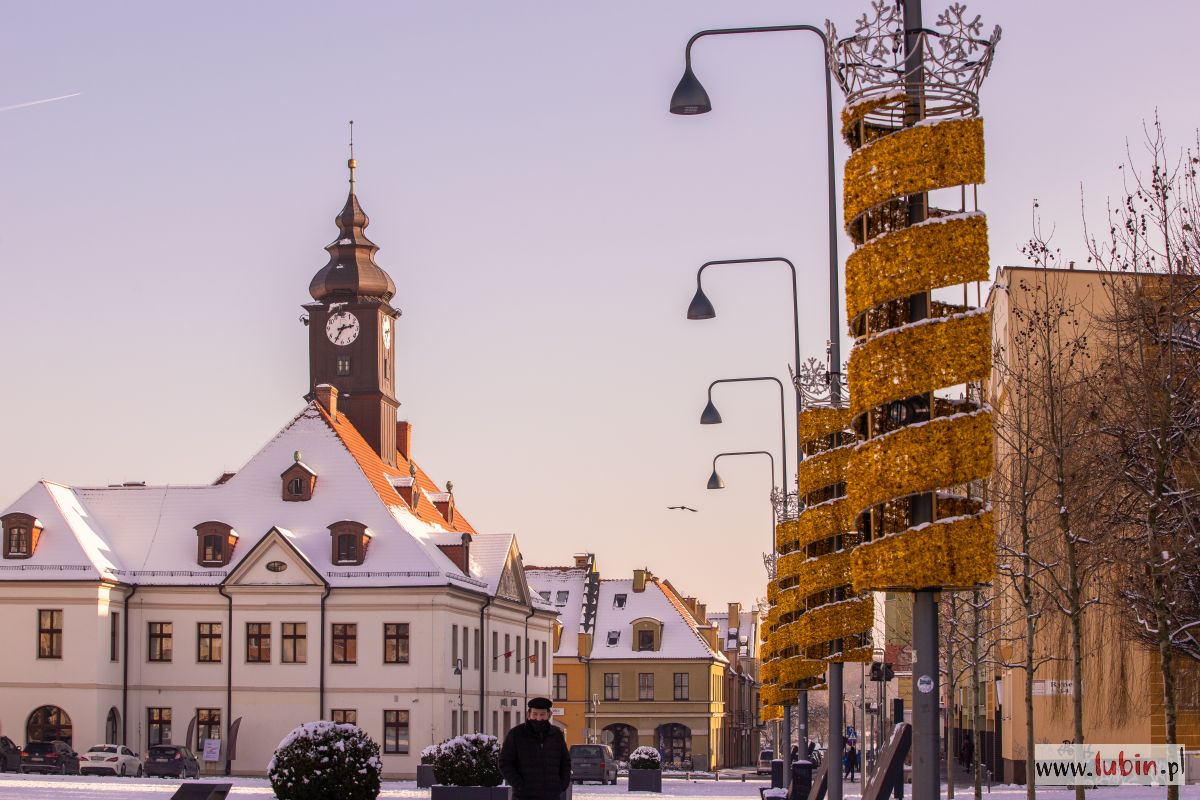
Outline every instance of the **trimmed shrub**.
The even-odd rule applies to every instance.
[[[429,745],[420,751],[420,759],[419,763],[423,765],[433,765],[439,750],[439,745]]]
[[[661,769],[662,764],[660,755],[656,749],[648,746],[640,746],[631,753],[629,763],[630,769]]]
[[[464,734],[439,744],[433,762],[434,773],[438,784],[452,786],[478,786],[491,787],[498,786],[503,780],[499,767],[500,746],[496,738],[482,734]]]
[[[354,725],[320,721],[308,723],[296,728],[281,741],[268,767],[268,773],[275,796],[281,800],[324,800],[335,797],[341,800],[375,800],[380,793],[380,747],[364,732]]]

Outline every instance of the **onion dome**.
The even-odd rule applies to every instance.
[[[357,164],[352,157],[348,162],[350,173],[350,191],[345,205],[335,220],[339,230],[338,238],[325,248],[330,254],[330,260],[311,280],[309,290],[315,300],[350,300],[360,298],[376,298],[387,303],[394,295],[396,287],[389,275],[374,262],[374,255],[379,248],[365,236],[364,229],[370,223],[356,196],[354,172]]]

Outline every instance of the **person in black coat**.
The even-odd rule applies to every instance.
[[[563,733],[550,722],[552,702],[546,698],[533,698],[528,702],[527,721],[511,729],[506,736],[500,754],[500,769],[505,780],[513,789],[514,797],[520,800],[555,800],[571,785],[571,761]]]

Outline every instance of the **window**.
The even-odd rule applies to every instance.
[[[498,634],[496,631],[492,631],[492,650],[493,656],[492,667],[492,671],[495,672],[498,670],[498,659],[499,655],[498,640]]]
[[[522,672],[522,637],[517,635],[516,640],[515,663],[515,670],[518,675]]]
[[[609,631],[607,635],[607,646],[615,646],[619,643],[620,635],[620,631]]]
[[[332,663],[341,663],[352,664],[356,663],[357,650],[356,645],[357,625],[352,623],[333,623],[332,628],[332,650],[331,655]]]
[[[652,651],[655,649],[654,644],[654,629],[641,628],[637,632],[637,650],[642,651]]]
[[[499,728],[499,712],[496,710],[492,710],[492,728],[493,732],[498,738],[501,736]]]
[[[384,754],[407,754],[409,750],[409,712],[402,710],[384,710]]]
[[[331,709],[331,720],[337,724],[344,724],[357,725],[357,714],[355,709]]]
[[[306,663],[307,659],[306,644],[307,623],[283,622],[281,626],[281,663]]]
[[[149,622],[148,627],[148,660],[152,662],[172,662],[172,623],[166,622]]]
[[[364,562],[370,536],[364,524],[351,521],[342,521],[329,526],[332,539],[332,553],[331,557],[334,563],[340,565],[360,565]]]
[[[469,630],[467,626],[463,626],[462,631],[462,668],[466,669],[468,665],[469,655]]]
[[[689,673],[674,673],[674,680],[673,699],[677,701],[684,701],[689,700]]]
[[[541,645],[541,653],[542,675],[544,675],[549,665],[549,661],[547,659],[547,643],[543,641]]]
[[[561,590],[556,593],[555,605],[560,606],[564,606],[567,604],[569,597],[569,591],[565,590]]]
[[[24,559],[31,557],[35,551],[42,529],[42,523],[37,519],[29,514],[14,512],[0,517],[0,527],[3,531],[3,558]]]
[[[110,619],[109,643],[110,647],[110,661],[115,662],[119,660],[120,612],[110,612]]]
[[[554,673],[553,678],[553,699],[563,701],[567,700],[567,673]]]
[[[623,594],[616,594],[614,597],[613,607],[619,609],[625,608],[627,600],[627,594],[621,593]]]
[[[504,672],[507,673],[511,671],[511,657],[512,653],[511,646],[511,634],[504,634],[504,650],[503,654],[504,660]]]
[[[246,623],[246,662],[251,663],[271,663],[271,623]]]
[[[609,701],[620,701],[620,673],[604,673],[604,700]]]
[[[38,658],[49,659],[62,659],[63,610],[38,610]]]
[[[288,496],[295,497],[301,496],[304,492],[304,482],[299,476],[288,481]]]
[[[540,591],[539,594],[542,599],[547,602],[551,602],[551,590],[546,590],[544,591]]]
[[[172,735],[171,724],[171,709],[162,707],[148,707],[147,712],[147,719],[148,745],[170,744]]]
[[[474,642],[473,669],[480,670],[481,645],[482,639],[482,633],[481,629],[475,629]],[[478,732],[478,725],[474,726]]]
[[[196,752],[202,752],[205,739],[221,739],[221,710],[216,708],[202,708],[197,710],[197,743]]]
[[[407,664],[409,660],[409,627],[407,623],[384,623],[384,662],[391,664]]]
[[[512,725],[512,721],[511,712],[507,710],[503,712],[503,720],[504,730],[505,736],[511,729]]]
[[[317,478],[316,474],[308,466],[297,460],[281,473],[280,477],[282,482],[282,500],[290,502],[306,501],[312,498]]]
[[[222,658],[222,638],[223,632],[222,623],[201,622],[197,624],[197,662],[220,662]]]
[[[336,374],[339,376],[347,376],[351,374],[351,359],[349,354],[343,354],[339,353],[336,358]]]
[[[654,673],[638,673],[638,679],[639,695],[638,699],[641,701],[650,701],[654,700]]]
[[[458,634],[458,625],[452,625],[451,640],[452,650],[450,664],[452,667],[456,665],[459,659]]]
[[[220,522],[211,521],[195,526],[198,547],[197,560],[200,566],[209,567],[218,567],[227,565],[230,561],[237,540],[237,536],[229,525]]]

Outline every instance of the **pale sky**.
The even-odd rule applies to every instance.
[[[426,2],[6,3],[0,37],[0,108],[81,92],[79,97],[0,112],[0,258],[7,312],[0,316],[5,401],[0,406],[0,507],[41,478],[86,485],[121,482],[204,483],[240,466],[301,408],[307,385],[306,335],[298,320],[346,193],[347,120],[355,119],[358,189],[383,266],[397,283],[400,413],[414,423],[414,458],[440,482],[452,479],[460,506],[479,529],[516,532],[527,564],[567,564],[573,552],[592,551],[609,578],[645,565],[713,608],[766,595],[761,553],[770,546],[767,460],[725,459],[723,492],[704,490],[714,453],[778,448],[778,391],[764,384],[717,388],[724,426],[700,428],[698,420],[711,379],[770,374],[786,379],[791,350],[786,271],[770,266],[708,270],[705,285],[719,318],[705,323],[684,320],[697,266],[706,260],[783,255],[801,268],[802,353],[822,356],[827,333],[825,162],[821,58],[815,36],[776,34],[702,40],[694,65],[716,108],[705,117],[679,118],[666,113],[688,36],[702,28],[834,21],[845,36],[869,2],[696,1]],[[1200,7],[1186,2],[1048,2],[985,0],[968,7],[1005,31],[982,96],[989,159],[979,204],[989,214],[992,264],[1019,263],[1034,197],[1068,253],[1079,253],[1082,184],[1090,219],[1101,219],[1106,196],[1119,194],[1126,139],[1139,153],[1142,122],[1158,112],[1175,146],[1187,145],[1200,123],[1192,78]],[[944,6],[926,0],[926,24]]]

